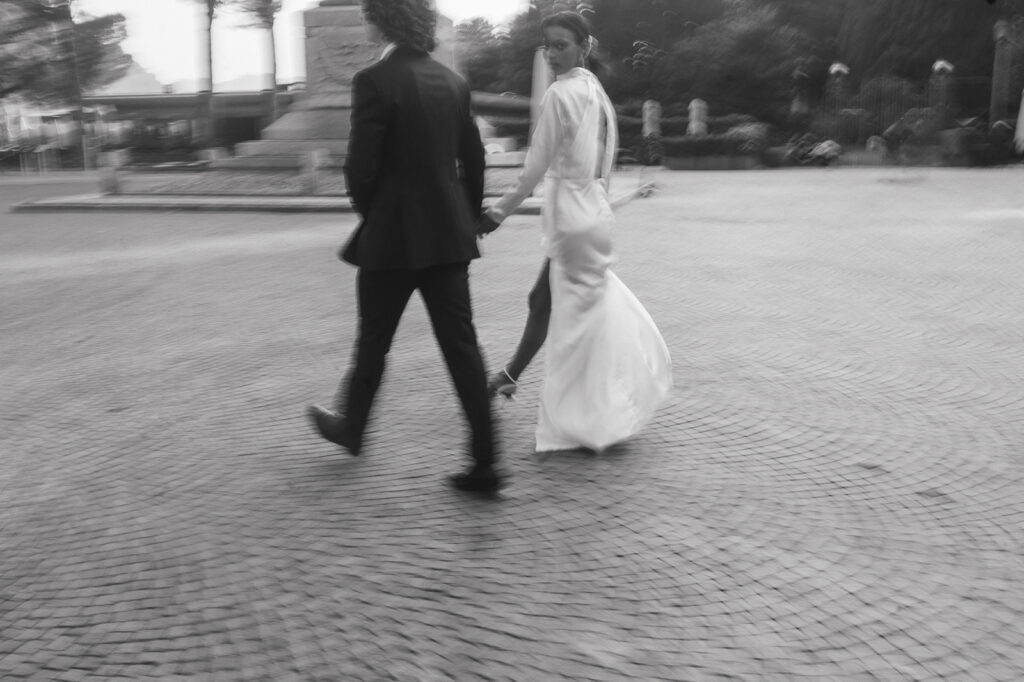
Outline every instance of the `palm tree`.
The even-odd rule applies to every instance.
[[[276,92],[277,88],[277,80],[276,76],[277,68],[276,43],[274,32],[274,27],[277,14],[282,10],[282,0],[228,0],[231,4],[238,7],[242,12],[252,15],[253,19],[251,26],[266,29],[268,33],[270,55],[271,59],[271,89]]]
[[[208,78],[209,88],[207,108],[207,117],[206,142],[208,147],[214,146],[215,140],[213,98],[214,80],[212,26],[218,8],[225,4],[226,0],[196,0],[205,5],[207,22],[205,27],[206,37],[206,47],[207,69],[206,74]]]

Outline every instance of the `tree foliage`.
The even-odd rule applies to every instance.
[[[714,114],[747,113],[767,121],[782,121],[785,117],[791,96],[793,74],[807,50],[808,40],[798,29],[778,21],[776,9],[745,3],[737,3],[725,15],[696,29],[690,39],[677,43],[667,57],[658,63],[653,79],[660,86],[660,92],[654,93],[661,100],[685,102],[698,98],[708,101]]]
[[[206,51],[206,74],[209,80],[209,87],[212,91],[214,82],[213,63],[213,46],[212,29],[214,20],[219,9],[229,3],[228,0],[195,0],[204,7],[207,21],[203,29],[205,35]]]
[[[495,28],[484,18],[476,18],[456,26],[456,42],[461,70],[473,91],[491,91],[502,86],[503,42],[494,34]]]
[[[99,88],[121,77],[131,63],[131,57],[121,50],[120,44],[126,36],[123,15],[115,14],[96,17],[85,15],[72,16],[68,2],[51,2],[47,0],[3,0],[0,4],[0,98],[17,95],[29,101],[53,105],[66,105],[78,99],[80,91]]]
[[[277,46],[274,34],[274,28],[277,16],[282,8],[283,0],[227,0],[229,4],[252,18],[252,22],[247,25],[264,29],[268,32],[269,50],[271,58],[271,75],[274,89],[276,90],[277,78]]]
[[[282,9],[282,0],[227,0],[228,4],[241,11],[252,16],[256,26],[263,28],[271,29],[274,25],[277,15]]]
[[[862,77],[885,75],[919,78],[928,73],[932,64],[939,59],[945,59],[954,65],[958,74],[969,76],[986,76],[991,74],[993,49],[992,33],[995,21],[1024,13],[1024,0],[876,0],[872,2],[853,2],[847,4],[837,36],[837,53],[851,68],[853,73]]]
[[[785,116],[798,72],[812,96],[824,91],[830,65],[838,61],[850,66],[852,88],[880,76],[925,81],[936,59],[952,61],[959,76],[990,76],[993,58],[992,28],[999,17],[1017,17],[1017,42],[1024,44],[1024,0],[593,0],[583,10],[590,18],[609,72],[601,76],[612,99],[633,111],[645,97],[654,97],[681,114],[689,100],[697,96],[708,101],[713,113],[752,114],[774,122]],[[534,52],[540,42],[539,22],[546,12],[569,8],[576,3],[535,0],[503,30],[496,31],[484,21],[465,28],[466,44],[472,43],[465,66],[474,90],[529,94]],[[1024,49],[1018,44],[1019,61],[1024,63]]]

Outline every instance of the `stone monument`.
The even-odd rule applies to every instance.
[[[235,157],[213,161],[213,167],[224,169],[299,169],[308,163],[311,153],[326,151],[326,167],[340,168],[347,152],[352,100],[351,84],[355,73],[378,60],[383,46],[369,41],[361,12],[360,0],[321,0],[320,4],[304,12],[306,72],[306,89],[286,113],[262,131],[260,140],[240,143],[235,148]],[[431,56],[454,69],[454,28],[450,19],[439,15],[437,25],[438,48]]]

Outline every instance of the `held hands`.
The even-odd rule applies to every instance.
[[[637,185],[639,186],[626,190],[613,197],[610,198],[610,204],[613,210],[618,210],[627,205],[636,199],[648,197],[656,190],[656,183],[652,181]]]
[[[475,223],[474,228],[475,233],[478,238],[481,238],[494,231],[500,225],[484,213],[479,216]]]

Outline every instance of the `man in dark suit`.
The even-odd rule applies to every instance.
[[[353,364],[339,392],[338,412],[313,405],[308,412],[321,436],[358,456],[363,443],[363,436],[396,328],[413,291],[419,290],[470,426],[473,467],[451,479],[458,489],[493,492],[504,483],[495,468],[496,448],[485,370],[472,320],[468,275],[469,261],[480,256],[473,223],[480,212],[483,196],[484,150],[470,111],[470,92],[465,80],[429,56],[435,45],[436,15],[428,0],[363,0],[362,6],[371,39],[387,41],[381,60],[354,76],[352,122],[345,175],[351,201],[363,220],[339,256],[357,267],[359,326]]]

